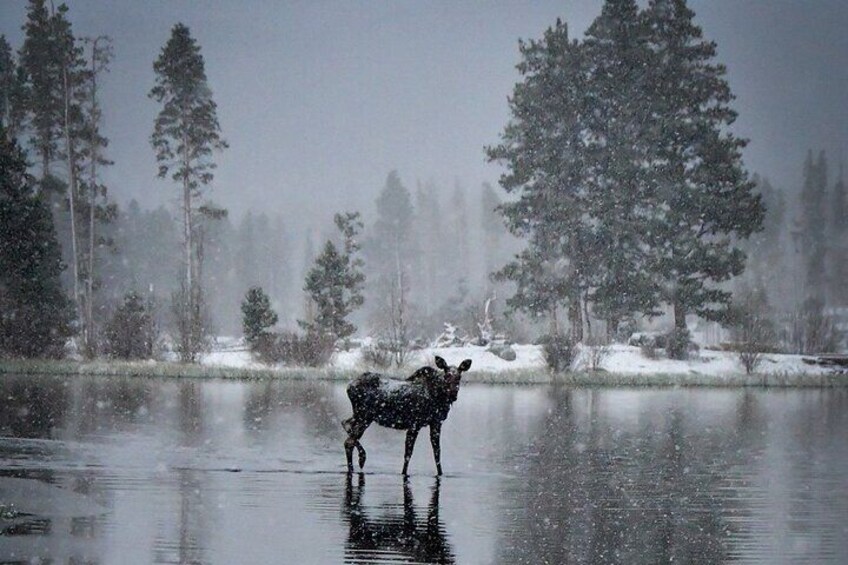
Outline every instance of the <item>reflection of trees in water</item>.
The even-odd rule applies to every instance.
[[[176,536],[171,536],[166,532],[159,535],[155,541],[156,563],[201,563],[206,561],[204,553],[207,546],[205,536],[208,532],[207,513],[212,509],[206,504],[205,497],[206,491],[213,487],[208,483],[213,479],[210,474],[188,467],[175,469],[178,506],[176,514]],[[179,383],[177,391],[177,423],[181,446],[192,447],[202,444],[205,407],[201,390],[202,384],[192,381]],[[173,522],[164,520],[160,524],[160,529],[172,527]],[[187,465],[194,463],[188,460]]]
[[[178,390],[178,428],[181,434],[182,445],[189,446],[196,446],[202,441],[203,423],[203,414],[202,395],[200,389],[200,384],[193,382],[180,382]]]
[[[417,514],[408,480],[403,481],[403,512],[399,515],[393,507],[385,507],[376,518],[362,502],[365,486],[365,475],[360,473],[354,488],[352,474],[347,474],[343,512],[343,516],[350,529],[345,548],[345,562],[369,562],[373,560],[384,560],[389,556],[397,556],[404,560],[423,563],[453,564],[456,560],[439,516],[439,501],[440,481],[436,477],[427,511],[426,519],[420,520]]]
[[[339,415],[335,412],[332,400],[332,383],[291,381],[286,382],[274,381],[251,383],[245,404],[243,420],[247,429],[253,432],[259,432],[271,429],[281,416],[296,414],[304,418],[304,429],[312,437],[343,436]]]
[[[738,499],[722,494],[729,469],[750,455],[747,435],[728,433],[736,422],[715,421],[706,426],[697,412],[682,410],[678,401],[667,404],[660,399],[634,422],[618,422],[599,407],[598,397],[604,392],[590,391],[576,393],[566,389],[553,389],[557,407],[544,420],[531,448],[532,457],[524,477],[510,486],[513,498],[527,500],[524,512],[511,517],[513,533],[507,535],[499,559],[505,563],[561,563],[584,562],[600,563],[719,562],[728,556],[727,537],[734,527],[728,519]]]
[[[18,377],[6,375],[0,382],[0,393],[2,393],[2,410],[0,410],[0,432],[19,438],[35,438],[44,439],[52,437],[52,431],[63,426],[68,410],[68,393],[63,379],[59,378],[46,379],[26,375]]]

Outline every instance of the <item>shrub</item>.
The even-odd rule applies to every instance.
[[[158,334],[152,310],[152,304],[144,301],[138,292],[132,291],[124,296],[123,302],[117,309],[107,325],[105,335],[105,350],[108,356],[123,359],[147,359],[152,357]]]
[[[650,360],[655,360],[659,358],[659,353],[657,348],[651,343],[646,342],[640,346],[640,350],[643,357]]]
[[[387,369],[393,363],[393,354],[391,350],[378,343],[362,348],[362,357],[364,362],[369,366],[381,369]]]
[[[599,338],[589,339],[586,345],[587,349],[587,366],[590,371],[597,371],[601,370],[601,365],[605,359],[609,356],[611,349],[608,342]]]
[[[684,360],[688,358],[689,348],[691,340],[688,328],[675,328],[667,335],[667,354],[670,359]]]
[[[576,349],[574,344],[569,336],[557,335],[545,337],[542,342],[543,348],[543,352],[546,363],[551,370],[555,372],[564,372],[569,370],[575,355]]]
[[[773,322],[768,318],[769,308],[767,298],[763,291],[746,291],[741,292],[736,304],[730,308],[728,318],[732,326],[734,337],[737,343],[735,348],[740,362],[748,375],[754,373],[761,362],[765,351],[771,348],[776,335]]]
[[[257,339],[254,350],[262,362],[271,363],[277,363],[282,362],[288,365],[297,366],[317,367],[327,364],[332,354],[334,347],[334,339],[311,332],[302,335],[292,332],[285,332],[281,334],[276,334],[264,331]]]

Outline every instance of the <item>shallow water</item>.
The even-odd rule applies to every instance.
[[[346,475],[340,420],[350,415],[343,385],[337,383],[196,381],[16,376],[0,376],[0,562],[103,563],[521,563],[800,562],[848,562],[848,394],[843,390],[632,390],[466,385],[442,430],[443,477],[437,481],[426,432],[419,437],[408,482],[400,476],[404,435],[374,426],[362,438],[369,455],[365,474]]]

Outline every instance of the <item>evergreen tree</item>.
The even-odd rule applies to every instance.
[[[647,28],[634,0],[608,0],[588,30],[584,44],[586,55],[592,62],[587,93],[590,99],[589,127],[587,131],[587,168],[591,171],[586,180],[587,190],[592,196],[585,200],[593,220],[592,254],[601,259],[592,264],[590,290],[585,297],[594,303],[596,315],[606,320],[608,335],[615,335],[619,322],[637,313],[654,314],[660,301],[659,289],[648,269],[642,238],[643,219],[647,205],[654,197],[644,164],[651,150],[643,131],[649,112],[646,96],[646,66],[649,60]]]
[[[0,131],[0,224],[3,228],[0,232],[0,353],[6,356],[39,357],[45,356],[56,357],[61,356],[65,339],[70,333],[69,323],[71,318],[68,301],[62,290],[59,277],[63,267],[50,211],[42,194],[37,194],[26,172],[26,159],[14,140],[9,140],[4,132]]]
[[[848,306],[848,259],[848,201],[843,175],[843,170],[840,163],[839,175],[832,192],[830,209],[831,213],[830,229],[831,267],[830,279],[831,297],[835,305],[842,307]]]
[[[582,340],[582,320],[580,298],[587,285],[591,265],[597,260],[590,255],[590,228],[585,215],[587,194],[586,141],[584,134],[588,126],[587,63],[580,45],[569,40],[567,26],[558,20],[555,26],[546,30],[542,39],[518,43],[522,59],[517,67],[523,78],[515,87],[509,102],[512,117],[501,136],[501,144],[487,149],[489,160],[505,164],[509,172],[501,176],[500,183],[507,192],[518,195],[517,199],[503,204],[501,209],[508,228],[515,236],[528,238],[527,248],[495,276],[499,280],[513,280],[518,286],[516,294],[507,301],[508,306],[537,315],[547,312],[553,335],[559,335],[558,308],[565,303],[568,308],[572,337],[576,341]]]
[[[498,210],[501,204],[500,199],[490,183],[483,183],[480,198],[481,217],[480,218],[484,241],[484,269],[487,274],[493,272],[498,264],[502,241],[505,231],[503,220]]]
[[[62,79],[61,62],[64,58],[57,43],[52,20],[45,0],[30,0],[27,9],[27,21],[24,26],[25,38],[19,56],[20,64],[25,73],[27,98],[26,106],[32,131],[31,142],[41,161],[41,180],[45,181],[51,175],[51,164],[57,153],[63,120],[63,102],[61,92]]]
[[[718,317],[730,301],[730,293],[713,286],[741,273],[744,268],[745,255],[734,243],[761,229],[764,208],[743,166],[741,152],[746,143],[727,131],[737,114],[729,105],[733,98],[725,77],[726,67],[715,63],[716,43],[703,40],[701,29],[693,22],[694,14],[683,0],[651,0],[644,16],[650,30],[650,58],[646,82],[652,120],[644,125],[649,135],[647,145],[655,149],[651,164],[654,195],[650,202],[650,215],[645,231],[655,270],[665,290],[665,298],[673,307],[675,327],[678,332],[686,333],[685,314],[696,313],[708,318]],[[685,349],[673,352],[679,356],[685,355]]]
[[[225,149],[226,143],[221,137],[217,114],[217,108],[208,85],[200,47],[191,35],[188,27],[180,23],[173,27],[171,36],[154,64],[156,83],[148,95],[163,106],[156,119],[151,140],[159,166],[159,178],[169,176],[180,185],[183,235],[183,270],[182,286],[179,296],[182,303],[175,306],[180,328],[194,328],[189,332],[182,331],[180,336],[183,361],[194,361],[201,345],[198,336],[204,333],[201,311],[203,296],[198,269],[196,220],[202,206],[201,200],[204,186],[211,182],[215,165],[211,158],[213,151]]]
[[[24,76],[22,68],[17,65],[10,46],[4,35],[0,35],[0,127],[4,128],[9,139],[16,139],[21,132],[26,113],[25,104]]]
[[[358,256],[359,245],[356,239],[363,225],[359,219],[359,213],[336,214],[334,219],[344,241],[341,252],[332,241],[327,241],[323,251],[306,277],[304,291],[308,293],[315,306],[315,314],[313,319],[299,322],[308,332],[319,335],[327,335],[337,339],[344,339],[355,333],[356,327],[347,320],[348,316],[363,304],[364,300],[362,293],[365,277],[362,271],[363,262]]]
[[[445,290],[442,284],[447,278],[448,270],[443,251],[448,245],[446,235],[439,227],[442,216],[442,209],[435,184],[429,181],[423,184],[419,183],[416,189],[414,209],[419,211],[414,217],[415,248],[419,251],[412,256],[415,261],[412,271],[416,273],[416,289],[424,315],[429,317],[438,311],[439,297],[444,296]],[[431,325],[427,330],[439,331],[444,320],[430,320]]]
[[[110,356],[122,359],[149,359],[153,356],[156,339],[156,326],[151,304],[145,302],[141,294],[135,291],[131,291],[124,296],[123,301],[107,324],[105,333],[106,351]]]
[[[263,291],[261,287],[255,286],[248,290],[241,305],[241,309],[243,314],[242,323],[244,336],[248,344],[253,348],[257,346],[262,338],[267,334],[267,330],[275,325],[278,321],[277,313],[272,309],[268,295]]]
[[[94,354],[94,346],[96,342],[95,293],[97,286],[98,255],[111,246],[111,242],[102,229],[117,218],[117,207],[109,202],[107,186],[100,179],[100,168],[113,163],[103,155],[108,141],[100,132],[102,117],[98,89],[98,80],[101,74],[108,70],[108,65],[112,57],[111,38],[104,36],[85,41],[89,50],[87,71],[81,75],[84,80],[79,86],[82,112],[82,125],[79,138],[80,174],[80,199],[79,203],[80,227],[80,265],[79,274],[82,285],[81,294],[83,338],[86,353],[90,356]]]
[[[395,344],[405,344],[408,337],[410,302],[410,276],[412,251],[410,234],[414,219],[414,212],[410,194],[402,183],[397,171],[390,171],[386,183],[377,200],[377,219],[373,227],[366,251],[370,270],[376,274],[376,283],[373,288],[374,315],[381,331],[387,331]]]
[[[801,222],[803,256],[806,262],[806,297],[821,300],[825,298],[826,239],[827,213],[826,215],[827,163],[825,152],[820,152],[818,158],[814,159],[811,151],[809,151],[804,165],[804,182],[801,194]]]

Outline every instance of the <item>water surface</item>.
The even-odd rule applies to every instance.
[[[0,562],[55,563],[492,563],[829,562],[848,563],[848,392],[841,390],[580,389],[465,385],[441,433],[444,476],[437,480],[426,433],[419,437],[408,481],[401,477],[404,434],[372,426],[362,439],[369,456],[365,474],[346,475],[340,420],[351,414],[342,384],[325,382],[251,382],[15,376],[0,376]]]

